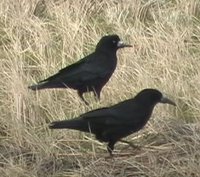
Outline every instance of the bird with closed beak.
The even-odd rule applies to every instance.
[[[101,91],[104,86],[109,80],[113,73],[116,68],[117,62],[117,58],[116,53],[118,49],[126,47],[132,47],[132,45],[126,44],[121,41],[118,35],[108,35],[102,37],[98,43],[94,52],[77,62],[62,69],[58,73],[45,79],[41,81],[37,84],[29,86],[28,88],[33,90],[37,90],[55,88],[71,88],[77,90],[79,96],[88,106],[88,102],[83,98],[83,93],[88,92],[93,92],[96,97],[100,100],[100,95]]]
[[[49,126],[50,129],[72,129],[90,133],[94,134],[97,140],[108,143],[107,149],[111,156],[114,149],[114,145],[123,138],[133,133],[138,131],[143,128],[148,121],[156,104],[159,103],[170,104],[176,107],[176,104],[159,91],[160,90],[148,88],[141,91],[133,98],[124,101],[112,106],[98,109],[83,114],[76,118],[69,120],[65,120],[52,122]]]

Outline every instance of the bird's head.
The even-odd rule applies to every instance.
[[[168,98],[162,93],[159,90],[155,89],[147,88],[149,89],[145,89],[138,93],[135,98],[141,101],[142,102],[147,103],[152,105],[156,105],[157,103],[170,104],[174,106],[176,106],[175,102],[174,102]]]
[[[96,47],[96,51],[99,50],[106,50],[115,51],[120,48],[128,47],[132,47],[132,45],[126,44],[122,41],[120,39],[118,35],[106,35],[108,36],[103,36],[98,43]]]

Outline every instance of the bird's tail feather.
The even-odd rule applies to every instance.
[[[48,88],[48,84],[47,86],[46,82],[42,82],[37,84],[35,84],[27,87],[30,89],[34,91],[42,89]]]
[[[80,130],[85,131],[81,129],[84,129],[85,125],[84,127],[84,122],[83,122],[80,120],[76,120],[72,119],[74,120],[69,120],[57,121],[50,123],[49,128],[52,129],[71,129]]]

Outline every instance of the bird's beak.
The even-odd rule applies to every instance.
[[[119,41],[117,44],[117,47],[120,48],[128,47],[132,47],[133,46],[129,44],[125,44],[123,41]]]
[[[170,104],[174,106],[176,106],[175,102],[174,102],[165,96],[162,97],[160,102],[166,104]]]

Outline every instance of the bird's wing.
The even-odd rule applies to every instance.
[[[74,82],[78,81],[81,82],[85,82],[96,79],[97,78],[102,78],[106,76],[110,71],[107,67],[106,65],[103,67],[99,66],[99,62],[101,61],[101,56],[96,56],[95,53],[92,53],[79,61],[60,70],[59,72],[52,76],[44,80],[43,80],[39,82],[54,81],[59,81]]]
[[[135,99],[130,99],[119,103],[110,107],[97,109],[98,110],[91,111],[80,116],[82,117],[82,118],[92,122],[98,122],[99,124],[103,124],[113,126],[122,125],[120,126],[127,125],[125,126],[139,124],[146,120],[146,117],[149,117],[149,112],[145,110],[146,109],[140,106],[142,105],[136,104],[138,103],[133,100]]]
[[[39,81],[42,82],[54,80],[58,78],[61,78],[69,74],[69,73],[75,71],[73,70],[77,70],[83,65],[87,62],[87,58],[84,58],[80,60],[79,61],[64,68],[60,70],[59,71],[59,72],[54,75],[49,77],[46,79]]]
[[[134,123],[135,122],[133,118],[132,120],[131,117],[135,115],[128,115],[124,112],[124,115],[123,112],[118,112],[121,110],[117,110],[110,108],[101,108],[96,110],[80,115],[82,116],[79,116],[83,119],[88,121],[88,122],[100,125],[111,126],[117,126],[130,125],[130,123]],[[126,117],[128,116],[128,118]]]

